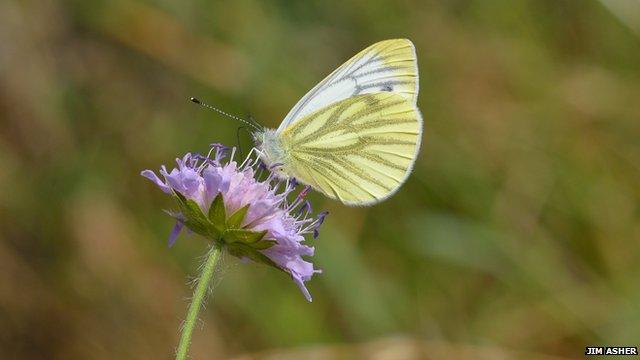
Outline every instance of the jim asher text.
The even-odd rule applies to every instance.
[[[638,347],[631,347],[625,346],[627,347],[617,346],[586,346],[585,349],[585,355],[638,355]]]

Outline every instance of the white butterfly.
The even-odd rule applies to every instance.
[[[403,38],[379,42],[363,50],[334,71],[306,94],[289,112],[277,130],[265,129],[253,134],[262,160],[281,177],[295,178],[329,197],[350,205],[369,205],[382,201],[396,192],[410,174],[419,150],[422,132],[422,117],[416,105],[418,90],[418,73],[415,49],[411,41]]]

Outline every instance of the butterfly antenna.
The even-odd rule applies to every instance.
[[[248,116],[248,120],[254,124],[258,127],[262,129],[263,127],[264,129],[264,126],[258,122],[257,122],[253,116],[249,114]]]
[[[202,102],[199,99],[192,97],[189,100],[196,104],[214,111],[220,114],[241,122],[253,127],[257,130],[261,130],[261,127],[254,121],[248,121],[239,117],[233,115],[221,110],[217,108]]]

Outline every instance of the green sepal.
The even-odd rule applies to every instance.
[[[226,224],[227,228],[230,229],[239,229],[247,213],[249,208],[249,204],[248,204],[243,207],[235,212],[227,219]]]
[[[218,193],[214,199],[210,207],[208,214],[208,218],[216,230],[221,234],[225,231],[226,212],[223,197],[221,193]]]
[[[246,244],[238,242],[234,243],[228,243],[226,246],[228,250],[232,255],[241,258],[246,257],[256,262],[259,262],[270,266],[280,270],[285,271],[278,266],[275,262],[257,250]]]
[[[229,229],[224,232],[222,237],[224,242],[229,243],[242,243],[252,245],[263,239],[267,232],[267,230],[256,232],[240,229]]]
[[[282,270],[276,263],[260,252],[269,248],[277,243],[273,240],[263,240],[268,231],[252,231],[240,228],[249,208],[248,204],[227,218],[223,196],[219,193],[214,199],[208,211],[208,216],[204,214],[196,202],[186,198],[181,193],[174,191],[175,197],[179,205],[186,226],[196,233],[217,242],[218,241],[225,245],[231,254],[238,257],[246,257],[251,259]]]
[[[251,244],[251,246],[253,249],[260,250],[265,250],[273,246],[277,243],[275,240],[261,240],[261,241]]]
[[[185,225],[194,232],[206,237],[213,238],[218,238],[222,233],[222,229],[215,227],[204,214],[196,202],[190,199],[186,199],[183,195],[176,191],[174,191],[177,200],[181,211],[185,219],[184,220]]]

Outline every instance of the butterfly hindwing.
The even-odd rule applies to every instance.
[[[384,92],[399,94],[411,103],[415,105],[418,93],[418,73],[415,49],[411,41],[404,39],[395,39],[382,41],[372,45],[357,54],[338,68],[307,93],[291,110],[284,119],[277,131],[281,132],[292,124],[315,111],[350,97],[364,94]]]
[[[330,197],[352,205],[366,205],[381,201],[394,193],[406,179],[411,171],[419,148],[422,130],[422,119],[419,111],[411,99],[394,92],[380,92],[350,97],[306,115],[283,130],[279,135],[282,147],[288,156],[284,168],[288,175],[294,177]]]

